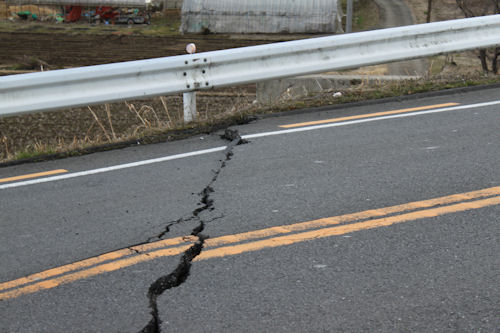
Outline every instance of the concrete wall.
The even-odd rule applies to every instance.
[[[419,76],[392,76],[388,75],[384,76],[348,75],[337,75],[321,74],[319,75],[312,75],[288,78],[275,80],[265,81],[257,83],[257,101],[262,104],[273,104],[281,101],[294,99],[316,94],[322,92],[330,92],[343,91],[359,84],[374,85],[390,81],[418,80]]]

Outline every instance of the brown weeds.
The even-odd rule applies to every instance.
[[[2,139],[2,144],[4,145],[5,149],[5,151],[0,153],[0,158],[4,159],[8,159],[11,155],[9,151],[8,142],[8,138],[5,136],[3,136]]]
[[[89,105],[88,107],[89,112],[90,111],[94,118],[96,122],[102,130],[104,134],[110,143],[112,140],[107,131],[101,122],[96,114]]]
[[[113,127],[111,116],[110,108],[109,104],[105,104],[105,108],[107,115],[110,128],[112,133],[113,139],[114,140],[118,139],[117,138]]]
[[[162,96],[160,98],[161,104],[162,102],[163,107],[168,119],[168,123],[167,124],[169,128],[171,128],[173,123],[167,105],[166,97]]]

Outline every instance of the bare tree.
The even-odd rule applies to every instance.
[[[466,17],[483,16],[493,14],[500,14],[500,0],[456,0],[457,5],[462,11]],[[485,73],[491,72],[498,75],[499,67],[500,47],[493,49],[481,49],[478,56],[481,61],[482,68]],[[488,64],[488,59],[491,63],[491,69]]]

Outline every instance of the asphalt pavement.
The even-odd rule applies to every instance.
[[[225,139],[222,132],[179,141],[136,147],[47,162],[0,168],[0,332],[175,332],[194,331],[223,332],[337,332],[463,331],[496,332],[500,326],[500,99],[500,87],[466,91],[327,108],[263,118],[246,125],[232,127]],[[45,175],[35,174],[54,170],[58,172]]]

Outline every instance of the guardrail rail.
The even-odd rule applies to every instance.
[[[474,49],[500,46],[500,14],[482,17],[463,19],[317,38],[178,56],[85,67],[0,77],[0,116],[4,116],[117,101],[135,99],[258,82],[267,80],[346,69]]]

